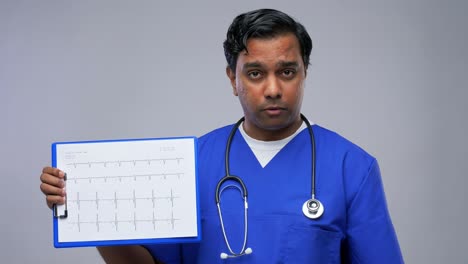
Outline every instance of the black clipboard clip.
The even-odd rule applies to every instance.
[[[67,200],[67,195],[65,195],[65,208],[63,212],[64,213],[59,213],[58,210],[57,204],[53,204],[53,215],[55,218],[59,218],[63,219],[68,217]],[[64,180],[66,183],[67,177],[66,172],[64,176]]]

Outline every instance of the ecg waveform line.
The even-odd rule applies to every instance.
[[[114,216],[114,220],[99,220],[99,214],[96,214],[96,221],[80,221],[80,215],[77,216],[77,222],[68,222],[68,224],[73,225],[77,225],[79,233],[80,232],[83,224],[89,224],[96,225],[96,231],[99,232],[101,231],[101,225],[106,224],[114,224],[115,228],[115,231],[119,231],[119,224],[124,223],[133,223],[135,232],[137,229],[137,224],[142,223],[149,222],[153,224],[153,229],[156,230],[156,223],[161,222],[170,222],[173,231],[175,227],[175,222],[182,219],[175,218],[173,212],[171,212],[171,218],[156,218],[154,211],[151,219],[138,219],[135,211],[132,219],[126,220],[118,220],[117,214],[116,212]]]
[[[82,162],[75,162],[67,163],[66,166],[77,168],[79,166],[87,165],[90,169],[93,165],[97,165],[102,164],[105,168],[109,164],[117,164],[119,167],[123,165],[121,164],[128,163],[133,164],[134,167],[138,163],[145,163],[149,165],[153,162],[161,162],[165,165],[167,161],[176,161],[179,165],[181,160],[184,160],[184,158],[162,158],[158,159],[148,159],[130,160],[126,160],[104,161]]]
[[[81,177],[67,177],[68,182],[69,181],[73,181],[76,183],[80,180],[86,180],[90,182],[91,184],[92,180],[97,180],[104,179],[104,182],[107,182],[107,180],[112,179],[119,179],[120,183],[123,180],[121,179],[132,178],[136,181],[139,178],[147,178],[147,179],[152,181],[153,177],[158,178],[162,177],[165,181],[167,177],[176,176],[179,180],[181,176],[185,174],[186,173],[180,172],[174,172],[172,173],[159,173],[143,174],[121,175],[107,175],[103,176]]]
[[[171,191],[169,196],[156,196],[153,189],[151,197],[137,197],[135,189],[133,192],[133,196],[125,198],[117,198],[117,192],[114,192],[114,198],[100,198],[98,192],[95,192],[95,199],[80,199],[80,194],[78,191],[76,194],[76,199],[68,199],[68,203],[76,203],[79,211],[81,209],[81,202],[91,202],[96,204],[96,208],[98,211],[101,202],[114,201],[114,208],[117,209],[119,201],[133,201],[134,208],[137,209],[137,201],[142,200],[151,200],[154,208],[155,208],[157,200],[169,200],[171,203],[171,207],[173,211],[174,207],[174,200],[180,198],[179,196],[175,196],[171,187]]]

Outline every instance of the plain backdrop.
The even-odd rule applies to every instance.
[[[280,9],[302,22],[308,30],[314,42],[302,111],[311,121],[336,131],[367,150],[379,160],[389,207],[406,263],[467,263],[468,216],[465,198],[468,163],[467,87],[468,35],[467,1],[401,0],[396,1],[344,0],[318,1],[201,1],[2,1],[0,5],[0,157],[1,174],[0,263],[102,263],[95,248],[55,249],[52,243],[52,216],[39,189],[41,167],[50,164],[50,144],[59,141],[202,135],[217,127],[235,122],[242,114],[237,98],[233,96],[225,71],[226,64],[222,47],[226,31],[233,18],[241,12],[264,7]]]

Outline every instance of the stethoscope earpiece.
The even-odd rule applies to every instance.
[[[243,251],[243,253],[231,255],[228,254],[223,252],[223,253],[220,254],[220,258],[223,259],[234,258],[239,257],[244,255],[248,255],[252,253],[254,251],[250,248],[251,247],[247,248]]]
[[[302,210],[304,215],[309,218],[312,219],[317,219],[322,216],[322,215],[324,211],[324,207],[319,200],[313,198],[308,200],[303,204]]]

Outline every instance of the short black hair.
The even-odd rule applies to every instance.
[[[225,56],[230,69],[235,72],[238,57],[240,52],[247,49],[247,43],[248,39],[253,38],[267,39],[288,33],[293,33],[297,38],[300,45],[302,58],[306,69],[307,69],[312,48],[312,41],[304,26],[286,14],[280,11],[272,9],[259,9],[238,15],[233,21],[228,30],[226,39],[223,44]]]

